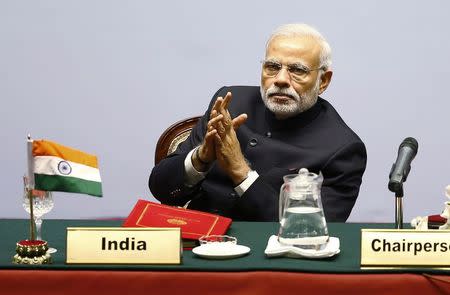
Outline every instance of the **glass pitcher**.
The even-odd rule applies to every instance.
[[[317,175],[302,167],[298,174],[285,175],[284,182],[280,190],[279,202],[280,227],[278,236],[278,240],[281,244],[290,245],[306,248],[318,248],[322,245],[328,242],[329,239],[327,226],[323,211],[321,199],[321,188],[323,180],[322,174]]]

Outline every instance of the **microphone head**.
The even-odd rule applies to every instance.
[[[403,183],[406,179],[409,173],[411,168],[410,164],[416,155],[418,150],[418,144],[417,140],[411,137],[408,137],[403,140],[399,147],[397,161],[392,165],[391,171],[389,175],[389,180],[388,187],[390,191],[400,194],[402,194],[403,188]]]
[[[403,140],[404,141],[400,144],[399,149],[399,150],[404,147],[408,147],[412,149],[414,153],[414,157],[417,153],[418,149],[418,144],[417,140],[411,137],[408,137]]]

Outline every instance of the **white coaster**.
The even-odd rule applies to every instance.
[[[298,247],[279,244],[277,235],[272,235],[269,239],[267,246],[265,250],[265,254],[269,257],[287,256],[293,258],[311,258],[315,259],[331,257],[339,253],[340,251],[340,243],[339,238],[335,237],[330,237],[328,242],[319,250],[311,249],[303,249]]]

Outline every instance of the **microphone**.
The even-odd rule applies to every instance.
[[[390,172],[389,176],[389,180],[388,187],[390,191],[400,194],[403,194],[403,182],[405,182],[410,171],[412,161],[416,155],[418,150],[418,144],[417,140],[411,137],[408,137],[403,140],[399,147],[398,154],[396,161],[393,165]]]

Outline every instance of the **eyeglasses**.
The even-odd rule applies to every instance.
[[[310,73],[310,72],[318,70],[323,69],[323,66],[314,69],[310,69],[304,65],[300,63],[296,63],[284,65],[277,61],[271,60],[262,60],[262,65],[263,71],[266,76],[273,77],[277,76],[280,71],[282,70],[283,66],[286,66],[288,72],[293,80],[299,82],[305,80]]]

